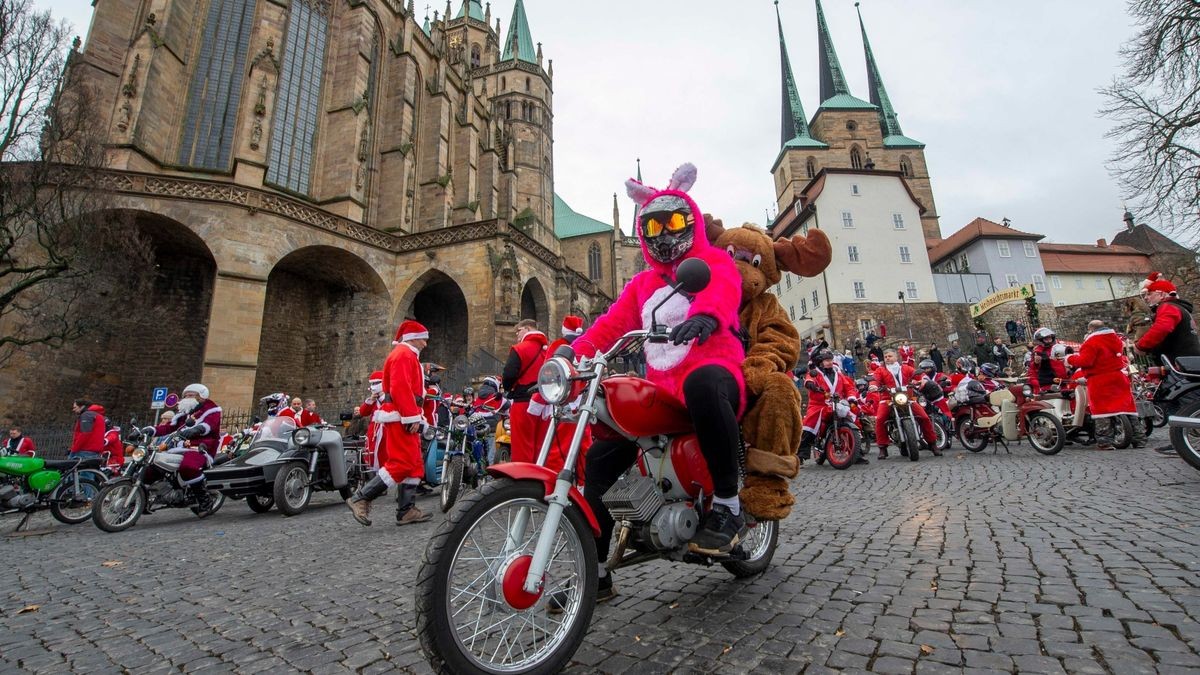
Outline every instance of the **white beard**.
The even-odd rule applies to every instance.
[[[694,342],[690,341],[681,345],[675,345],[671,343],[645,343],[644,350],[647,365],[659,371],[664,371],[676,366],[686,358]],[[690,308],[690,302],[680,294],[675,294],[658,310],[657,319],[660,324],[667,326],[667,333],[687,319]],[[649,330],[651,326],[651,312],[665,296],[671,293],[673,289],[664,286],[653,293],[642,309],[643,328]]]
[[[178,410],[178,414],[186,415],[196,408],[199,404],[198,400],[191,398],[185,398],[180,400],[177,406]]]

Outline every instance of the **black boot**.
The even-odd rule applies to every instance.
[[[209,515],[213,506],[213,501],[206,488],[205,481],[201,481],[188,487],[189,492],[196,504],[197,514],[201,519]]]
[[[378,474],[369,481],[361,486],[346,502],[351,510],[354,517],[359,523],[365,526],[371,526],[369,515],[371,501],[386,493],[388,486]]]

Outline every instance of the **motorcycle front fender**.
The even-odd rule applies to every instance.
[[[106,487],[111,485],[115,485],[123,483],[133,483],[133,478],[126,476],[122,476],[118,475],[108,479],[100,487]]]
[[[347,469],[344,448],[339,445],[338,447],[330,448],[326,452],[331,481],[335,489],[340,489],[346,487],[348,483]]]
[[[553,470],[546,467],[524,462],[512,462],[488,466],[487,471],[492,477],[505,477],[514,480],[529,480],[543,483],[547,497],[553,493],[556,485],[557,477]],[[568,493],[568,498],[584,515],[593,531],[595,536],[600,536],[601,531],[596,517],[582,495],[576,487],[572,486]]]

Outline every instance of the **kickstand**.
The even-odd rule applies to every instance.
[[[994,446],[993,454],[997,454],[1002,445],[1007,454],[1011,454],[1011,450],[1007,442],[1007,440],[1002,437],[998,437]]]
[[[25,530],[26,527],[33,514],[33,511],[26,511],[15,529],[8,533],[8,537],[14,537],[37,536],[51,533],[53,529],[33,530]]]

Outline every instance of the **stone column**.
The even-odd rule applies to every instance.
[[[203,381],[210,389],[214,398],[227,410],[252,408],[257,403],[253,399],[261,333],[267,288],[267,278],[219,271],[215,279],[208,334],[203,366]]]

